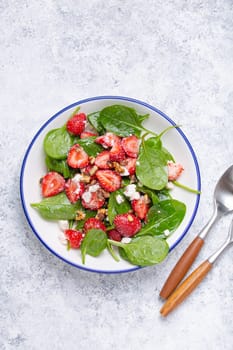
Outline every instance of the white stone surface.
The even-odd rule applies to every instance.
[[[212,211],[212,195],[216,181],[220,175],[233,161],[233,4],[231,0],[186,1],[152,0],[147,1],[93,0],[88,1],[62,0],[1,0],[0,5],[0,37],[1,127],[0,131],[1,173],[0,192],[1,196],[0,283],[0,350],[75,349],[118,350],[160,349],[211,350],[231,350],[233,346],[233,291],[232,248],[222,257],[206,279],[189,299],[165,320],[158,314],[162,303],[158,296],[160,288],[177,259],[210,216]],[[19,175],[24,153],[31,139],[39,127],[52,115],[66,105],[87,97],[106,94],[131,96],[145,101],[159,108],[180,124],[191,142],[199,160],[202,178],[202,196],[198,212],[193,225],[185,238],[161,265],[143,269],[129,274],[111,275],[88,273],[65,264],[46,250],[33,234],[24,217],[19,196]],[[195,266],[205,259],[225,237],[231,218],[227,215],[211,232]]]

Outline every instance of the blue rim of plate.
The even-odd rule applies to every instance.
[[[113,99],[123,101],[133,102],[146,107],[157,113],[173,125],[177,125],[174,121],[164,113],[158,109],[145,102],[133,98],[120,96],[114,96],[109,95],[105,96],[97,96],[81,100],[69,105],[58,112],[46,121],[41,127],[35,135],[29,145],[25,153],[22,164],[20,174],[20,193],[21,201],[24,213],[27,220],[32,230],[36,236],[45,247],[54,255],[63,261],[79,269],[91,272],[99,273],[112,274],[125,273],[134,271],[143,268],[138,266],[127,269],[121,270],[98,270],[86,267],[72,262],[66,259],[57,253],[42,239],[31,221],[29,213],[27,212],[24,195],[23,184],[24,171],[26,166],[28,156],[32,147],[35,142],[37,138],[47,125],[61,114],[66,111],[76,106],[89,102],[97,100],[108,100]],[[180,128],[176,128],[184,140],[188,147],[192,156],[195,166],[197,178],[197,190],[200,191],[201,189],[201,180],[199,167],[197,159],[194,151],[189,141],[183,132]],[[197,193],[195,206],[191,217],[187,225],[182,234],[170,248],[169,252],[173,250],[184,237],[187,233],[191,226],[194,219],[196,215],[199,204],[200,199],[200,195]]]

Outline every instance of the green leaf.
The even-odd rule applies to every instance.
[[[62,174],[64,177],[65,178],[69,178],[72,176],[73,172],[69,167],[66,160],[64,159],[60,160],[52,158],[47,155],[46,156],[45,161],[48,171],[55,171]]]
[[[168,181],[168,174],[163,152],[160,148],[160,139],[156,140],[156,137],[152,137],[146,140],[143,139],[140,147],[138,159],[136,165],[136,174],[140,182],[147,187],[151,189],[160,190],[165,187]]]
[[[95,142],[96,137],[89,137],[81,139],[76,139],[76,141],[75,142],[79,144],[85,151],[89,156],[94,156],[94,157],[103,150],[103,147]]]
[[[121,256],[134,265],[144,266],[148,266],[156,264],[162,262],[168,254],[169,248],[168,244],[167,244],[166,240],[155,237],[149,236],[139,237],[132,239],[130,243],[125,244],[121,242],[118,242],[110,240],[110,243],[119,247],[123,249],[125,253],[120,252]]]
[[[135,110],[131,108],[121,105],[113,105],[103,109],[100,113],[99,119],[101,123],[107,131],[115,133],[115,134],[124,137],[133,134],[139,137],[140,131],[144,129],[141,127],[141,123],[139,119]]]
[[[159,202],[159,198],[157,194],[158,192],[148,188],[144,186],[140,187],[142,186],[137,186],[137,191],[147,194],[151,200],[153,204],[155,204]]]
[[[65,127],[61,127],[63,128],[54,129],[48,132],[45,137],[44,139],[44,143],[43,144],[45,153],[50,157],[56,159],[65,159],[67,156],[69,150],[73,143],[74,138],[68,133]]]
[[[153,205],[150,209],[147,215],[147,222],[137,234],[136,236],[150,235],[152,236],[159,235],[163,235],[165,230],[169,230],[171,233],[176,230],[182,221],[184,217],[186,212],[186,208],[185,204],[177,200],[171,199],[173,200],[164,200],[158,203]]]
[[[71,204],[66,195],[63,191],[62,193],[58,194],[58,195],[42,199],[41,202],[37,203],[32,203],[31,206],[39,211],[40,215],[45,219],[50,220],[70,220],[75,219],[77,211],[81,208],[81,205],[79,201],[75,204]]]
[[[87,116],[89,123],[95,128],[97,132],[101,134],[105,133],[105,130],[103,126],[100,121],[100,112],[98,111],[93,113],[92,113],[88,115]]]
[[[106,233],[102,230],[98,229],[92,229],[88,231],[87,232],[81,244],[82,261],[84,265],[85,263],[85,258],[86,254],[96,257],[100,255],[103,250],[107,247],[107,237]]]
[[[109,198],[108,207],[108,214],[109,222],[112,226],[114,219],[117,214],[123,214],[128,212],[131,208],[131,206],[129,202],[124,195],[121,189],[116,191],[111,193]],[[118,202],[119,200],[119,204]]]

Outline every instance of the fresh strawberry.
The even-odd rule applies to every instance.
[[[102,191],[97,183],[96,185],[92,185],[87,187],[85,191],[82,195],[82,203],[83,207],[88,209],[95,210],[99,209],[104,205],[105,201]]]
[[[78,249],[79,248],[84,237],[83,233],[80,231],[79,231],[72,229],[68,229],[64,232],[67,239],[70,243],[70,247],[76,249]]]
[[[97,134],[92,132],[87,131],[83,131],[80,135],[80,137],[81,139],[89,137],[97,136]]]
[[[149,205],[148,200],[145,196],[142,196],[138,199],[136,199],[132,200],[131,204],[136,216],[140,219],[142,220],[145,219],[149,209]]]
[[[174,181],[180,176],[184,169],[182,165],[178,163],[174,163],[173,161],[169,161],[167,162],[168,170],[168,180],[170,181]]]
[[[66,125],[68,132],[74,135],[79,135],[83,132],[85,128],[86,122],[87,119],[85,114],[84,113],[80,113],[75,115],[69,119]]]
[[[134,175],[136,170],[136,158],[126,158],[126,159],[119,163],[128,171],[129,175]]]
[[[68,153],[67,162],[69,166],[76,169],[77,168],[84,168],[88,165],[89,161],[89,158],[87,154],[84,150],[79,144],[76,144],[72,146]]]
[[[65,187],[65,180],[63,177],[63,176],[56,172],[49,172],[42,178],[41,183],[41,188],[43,197],[50,197],[55,195],[63,191]]]
[[[113,240],[118,241],[120,242],[122,238],[122,235],[115,229],[111,229],[113,230],[108,231],[108,235],[109,239]]]
[[[96,177],[99,182],[100,186],[106,191],[109,192],[113,192],[120,188],[121,186],[121,177],[117,172],[110,170],[98,170],[95,174]]]
[[[119,162],[120,161],[124,159],[125,159],[125,153],[123,148],[121,144],[121,142],[115,142],[115,143],[111,149],[110,152],[110,160],[113,161]]]
[[[81,196],[85,190],[85,186],[83,182],[78,182],[71,179],[68,179],[65,185],[65,191],[67,196],[71,203],[75,203]]]
[[[100,152],[96,157],[95,160],[95,164],[98,168],[103,169],[108,169],[110,168],[109,164],[110,166],[110,152],[108,151],[104,151]]]
[[[108,132],[105,134],[100,136],[95,139],[95,142],[102,145],[105,148],[110,148],[114,146],[116,144],[114,143],[119,143],[121,140],[121,138],[113,133]]]
[[[119,214],[115,216],[114,223],[116,230],[119,231],[120,234],[125,237],[130,237],[135,235],[141,228],[141,222],[138,217],[130,213],[125,213],[127,214]]]
[[[123,138],[121,143],[124,150],[127,155],[128,156],[132,158],[137,158],[137,157],[139,150],[139,139],[134,135],[133,135]]]
[[[88,219],[87,219],[84,225],[83,229],[85,233],[89,230],[92,229],[100,229],[104,231],[106,231],[106,228],[102,221],[98,220],[100,219],[94,218],[90,218]]]

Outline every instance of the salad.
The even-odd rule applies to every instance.
[[[149,115],[139,115],[135,109],[122,105],[115,104],[87,115],[77,108],[63,126],[49,131],[46,135],[43,143],[47,173],[42,175],[40,182],[42,198],[40,202],[31,204],[45,220],[56,220],[61,230],[59,239],[70,249],[77,249],[81,254],[83,265],[87,255],[98,257],[106,248],[116,261],[123,259],[134,265],[143,266],[153,265],[164,260],[168,253],[169,249],[166,238],[175,231],[185,217],[186,207],[184,203],[172,198],[171,190],[175,185],[183,187],[177,180],[184,170],[182,165],[176,162],[172,155],[162,144],[162,136],[175,126],[169,127],[159,134],[154,133],[143,126],[143,121],[147,119]]]

